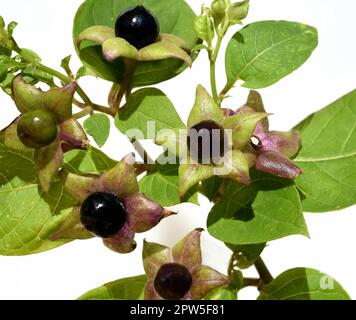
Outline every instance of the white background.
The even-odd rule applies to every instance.
[[[282,19],[302,22],[316,26],[319,32],[320,45],[305,65],[294,73],[271,87],[261,90],[268,111],[275,114],[271,119],[272,129],[287,130],[310,113],[327,105],[356,87],[356,24],[354,15],[356,11],[356,0],[251,0],[251,11],[246,23],[259,20]],[[204,227],[210,205],[205,199],[201,199],[201,207],[185,204],[178,207],[179,215],[165,221],[152,231],[137,237],[139,245],[134,254],[122,255],[111,252],[102,245],[100,240],[76,241],[52,251],[25,257],[0,257],[0,299],[73,299],[90,289],[116,279],[143,273],[141,258],[141,244],[143,238],[171,245],[196,227]],[[311,239],[294,236],[271,242],[264,252],[263,257],[274,276],[290,268],[301,266],[316,268],[330,274],[342,284],[352,297],[356,299],[356,260],[355,255],[356,233],[356,214],[354,207],[339,212],[318,214],[305,214]],[[51,1],[45,0],[0,0],[0,13],[7,22],[14,20],[20,23],[14,34],[21,46],[33,49],[43,57],[44,63],[55,68],[59,68],[60,60],[68,54],[73,53],[73,70],[80,66],[75,55],[71,39],[72,19],[82,0]],[[191,70],[159,86],[173,101],[184,121],[193,103],[195,87],[199,82],[209,88],[206,54],[201,54]],[[224,273],[230,253],[223,245],[213,239],[205,232],[203,238],[204,261]],[[119,159],[133,149],[114,128],[112,136],[103,150],[114,158]],[[80,81],[93,100],[105,104],[109,83],[89,78]],[[4,127],[15,117],[16,111],[10,99],[0,94],[0,127]],[[226,101],[226,106],[233,108],[240,106],[246,98],[248,91],[238,87],[232,91],[233,98]],[[254,299],[258,293],[253,287],[242,291],[239,298]],[[224,85],[225,80],[222,54],[218,72],[220,86]],[[196,13],[200,11],[201,1],[189,0]],[[255,276],[254,270],[249,270],[246,275]]]

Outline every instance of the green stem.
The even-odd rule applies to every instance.
[[[267,284],[273,280],[273,276],[272,276],[264,262],[260,256],[255,262],[254,265],[260,277],[264,284]]]
[[[137,139],[133,138],[129,140],[133,146],[142,159],[143,159],[144,163],[144,164],[148,164],[150,165],[155,163],[155,161],[149,156],[147,152],[142,145]]]
[[[83,100],[84,104],[80,104],[80,102],[75,102],[76,105],[82,108],[90,107],[94,110],[100,112],[105,113],[109,115],[114,116],[114,115],[109,108],[93,103],[83,89],[78,85],[77,86],[76,91],[81,98]],[[67,76],[56,70],[39,63],[36,65],[38,69],[50,74],[62,81],[63,83],[68,84],[70,83],[74,80],[68,76]]]
[[[110,106],[111,113],[115,115],[117,114],[121,106],[122,101],[125,95],[130,92],[130,88],[132,76],[135,70],[137,65],[136,61],[129,59],[125,59],[125,72],[124,77],[121,84],[120,89],[118,93],[114,103]]]
[[[237,80],[232,82],[227,82],[225,86],[222,91],[221,91],[219,95],[219,98],[220,104],[221,102],[225,97],[228,92],[233,88]]]
[[[219,102],[219,98],[217,89],[216,76],[216,63],[221,46],[223,38],[223,36],[219,36],[217,42],[216,46],[212,54],[210,52],[210,78],[212,93],[214,99],[218,104]]]
[[[261,279],[257,278],[244,278],[243,280],[243,284],[242,288],[249,287],[247,286],[259,287],[261,284]]]
[[[77,113],[72,116],[74,119],[78,119],[77,120],[92,114],[93,112],[93,108],[89,106],[87,107],[84,108],[84,109]]]

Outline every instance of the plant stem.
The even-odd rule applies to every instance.
[[[155,162],[148,154],[142,145],[137,139],[133,138],[129,140],[133,146],[142,159],[143,159],[144,163],[144,164],[148,164],[151,165],[155,163]]]
[[[136,61],[129,59],[124,59],[125,63],[125,72],[124,77],[121,83],[120,89],[118,93],[114,103],[110,106],[111,113],[115,115],[117,114],[120,108],[122,101],[123,97],[128,93],[130,93],[130,87],[132,76],[137,66]]]
[[[219,102],[219,98],[217,89],[216,76],[216,63],[217,59],[221,46],[223,38],[223,36],[218,36],[218,38],[216,46],[214,50],[209,52],[210,64],[210,78],[212,94],[214,99],[218,104]]]
[[[72,116],[74,119],[78,119],[77,120],[92,114],[93,112],[93,108],[89,106],[88,106],[84,108],[79,112],[77,113]]]
[[[264,284],[267,284],[273,280],[273,278],[267,267],[261,257],[260,257],[255,261],[254,265],[260,277]]]
[[[76,91],[83,101],[85,103],[81,104],[81,103],[77,101],[73,102],[78,106],[82,108],[90,107],[94,110],[100,112],[105,113],[109,115],[114,116],[114,115],[110,110],[109,108],[93,103],[83,89],[78,85],[77,86]],[[67,76],[56,70],[39,63],[36,65],[38,69],[48,73],[54,76],[60,80],[64,83],[68,84],[72,82],[74,80],[68,76]]]
[[[249,287],[247,286],[259,287],[261,284],[261,279],[257,278],[244,278],[243,280],[243,284],[242,288]]]

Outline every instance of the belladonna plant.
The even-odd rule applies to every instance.
[[[180,208],[168,209],[190,201],[192,214],[203,195],[212,203],[206,224],[188,234],[172,248],[150,242],[151,233],[143,245],[143,265],[145,274],[113,281],[83,295],[80,299],[154,299],[167,300],[236,299],[240,290],[248,286],[256,286],[261,300],[310,299],[349,299],[348,295],[338,282],[322,272],[304,267],[290,269],[274,277],[261,257],[266,246],[278,239],[293,235],[310,236],[302,212],[330,212],[353,206],[356,201],[356,183],[355,166],[356,138],[355,134],[356,92],[351,92],[285,132],[270,128],[269,119],[278,116],[265,110],[260,89],[273,85],[296,70],[310,57],[318,42],[317,30],[312,26],[284,20],[252,22],[242,27],[250,9],[249,1],[216,0],[204,4],[198,16],[184,0],[113,1],[85,0],[75,15],[73,30],[73,44],[82,64],[78,70],[73,70],[69,55],[61,61],[62,72],[44,65],[39,54],[21,46],[15,38],[15,21],[7,24],[0,17],[0,88],[12,99],[18,115],[0,131],[0,254],[9,256],[34,254],[53,249],[74,240],[85,240],[94,237],[101,238],[106,246],[119,254],[129,254],[136,249],[135,234],[153,230],[164,219],[174,220]],[[210,87],[196,83],[195,101],[186,123],[182,121],[172,101],[154,85],[175,77],[184,72],[196,72],[190,68],[201,55],[207,55]],[[220,265],[229,265],[225,273],[218,272],[203,263],[200,240],[202,229],[231,250],[231,261],[218,261]],[[104,146],[110,134],[111,116],[122,135],[114,145],[118,150],[127,137],[143,161],[131,154],[116,162],[99,149]],[[95,103],[80,83],[87,75],[112,83],[111,91],[107,92],[108,106]],[[219,54],[228,33],[233,28],[238,29],[228,41],[225,56],[226,84],[218,83],[216,76]],[[155,160],[140,143],[140,139],[150,139],[162,148],[162,154]],[[234,91],[248,100],[240,108],[229,94]],[[243,270],[254,266],[259,274],[256,278],[248,278]],[[167,234],[177,235],[181,230],[168,230]],[[331,278],[332,285],[320,285]],[[234,87],[241,84],[245,91]],[[7,112],[2,105],[0,113]]]

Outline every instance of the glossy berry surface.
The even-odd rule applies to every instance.
[[[50,112],[43,110],[38,110],[27,113],[20,116],[17,126],[17,130],[18,136],[22,143],[26,146],[33,148],[39,148],[44,147],[52,143],[56,139],[57,135],[57,126],[54,118]]]
[[[122,228],[126,221],[127,214],[125,208],[119,199],[114,195],[110,193],[98,192],[90,195],[83,203],[81,207],[81,222],[87,230],[102,238],[108,238],[116,234]]]
[[[225,145],[228,141],[227,137],[225,136],[224,129],[218,124],[214,121],[204,121],[196,125],[189,129],[187,139],[187,143],[190,153],[191,158],[195,161],[201,164],[208,164],[212,163],[216,159],[220,159],[224,154]]]
[[[115,32],[117,37],[123,38],[138,49],[140,49],[153,43],[157,40],[160,31],[159,24],[155,16],[147,9],[143,6],[136,6],[125,11],[118,17],[116,23],[115,28]]]
[[[190,273],[187,268],[182,265],[175,263],[169,263],[161,266],[158,272],[154,281],[154,285],[155,289],[160,296],[166,300],[178,300],[183,298],[187,294],[190,289],[192,285],[192,277]]]

